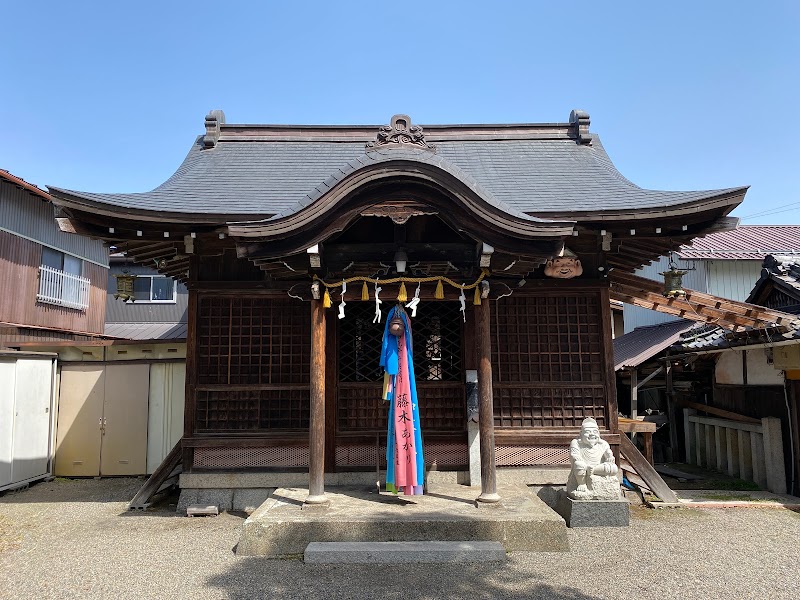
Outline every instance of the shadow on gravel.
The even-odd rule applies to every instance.
[[[418,564],[397,566],[387,565],[307,565],[300,560],[271,560],[253,557],[240,560],[225,573],[210,577],[206,580],[209,586],[222,590],[227,598],[234,600],[257,598],[305,599],[314,597],[333,598],[385,599],[396,593],[409,598],[468,598],[472,600],[487,598],[578,600],[595,600],[597,596],[591,596],[568,586],[558,587],[538,582],[528,574],[516,571],[511,564]],[[542,553],[542,560],[558,560],[548,553]]]
[[[537,496],[547,505],[554,510],[557,503],[558,497],[558,488],[552,486],[544,486],[535,491]]]
[[[101,479],[87,478],[77,478],[73,479],[57,478],[51,481],[44,481],[16,490],[4,492],[0,492],[0,503],[31,503],[54,502],[129,502],[143,484],[143,479],[127,477],[110,477]]]

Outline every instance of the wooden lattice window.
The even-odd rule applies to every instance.
[[[289,299],[241,298],[201,298],[198,323],[198,346],[199,354],[198,383],[203,384],[308,384],[310,373],[310,310],[308,304]]]
[[[492,351],[495,421],[497,427],[562,427],[579,425],[584,417],[593,416],[602,427],[605,422],[605,390],[603,380],[604,365],[602,329],[599,292],[588,291],[582,293],[523,296],[513,296],[497,302],[492,321]]]
[[[463,381],[462,366],[462,319],[458,304],[450,302],[427,303],[419,311],[419,316],[411,320],[415,374],[417,381]],[[382,380],[382,371],[379,365],[380,350],[386,321],[374,324],[374,303],[349,303],[346,318],[339,322],[339,382],[365,382]]]
[[[310,332],[310,312],[308,304],[286,299],[222,297],[200,297],[198,311],[198,363],[196,405],[196,426],[198,431],[267,430],[307,429],[309,420]]]
[[[420,408],[422,431],[461,431],[465,428],[466,414],[462,362],[462,321],[458,303],[444,302],[431,302],[420,308],[417,318],[412,319],[414,364]],[[386,430],[388,405],[380,399],[382,372],[378,364],[385,321],[373,324],[374,303],[349,303],[346,318],[338,322],[338,362],[339,376],[337,410],[337,431],[342,432],[373,432]]]

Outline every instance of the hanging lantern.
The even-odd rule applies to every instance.
[[[130,301],[132,302],[135,300],[134,295],[134,283],[138,276],[130,274],[126,271],[121,274],[115,274],[117,291],[114,295],[114,299],[120,299],[124,302]]]
[[[664,278],[664,290],[663,295],[668,298],[685,297],[686,293],[682,288],[682,278],[688,271],[677,269],[675,264],[670,261],[670,270],[660,273]]]

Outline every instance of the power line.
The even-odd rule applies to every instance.
[[[752,214],[741,217],[740,216],[741,220],[744,220],[757,217],[764,216],[786,212],[793,210],[794,207],[800,206],[800,202],[796,202],[786,205],[778,209],[773,209]]]

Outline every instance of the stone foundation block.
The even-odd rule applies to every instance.
[[[568,527],[613,527],[628,526],[630,517],[629,503],[626,499],[612,500],[573,500],[562,489],[558,495],[557,503],[555,509],[564,519]]]

